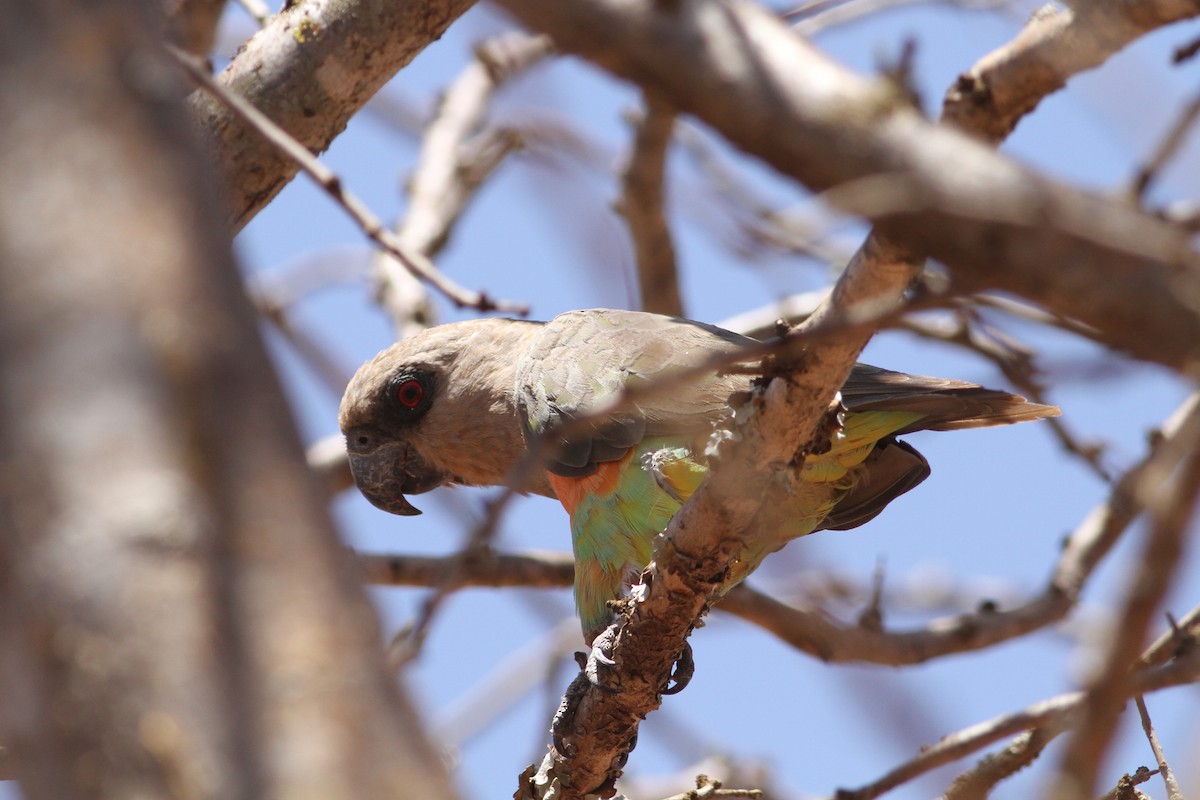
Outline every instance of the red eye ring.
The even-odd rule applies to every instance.
[[[425,391],[423,385],[418,381],[414,379],[409,379],[400,384],[395,391],[395,397],[398,403],[406,408],[413,409],[417,407],[423,400]]]

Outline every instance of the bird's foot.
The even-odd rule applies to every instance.
[[[661,695],[672,695],[680,692],[689,684],[694,674],[695,666],[692,648],[689,643],[685,641],[684,646],[674,665],[672,672],[666,684],[661,691]]]
[[[575,654],[577,662],[590,685],[607,692],[616,692],[618,688],[605,683],[600,674],[602,667],[610,667],[615,666],[617,662],[611,656],[617,633],[617,625],[611,625],[593,639],[591,649],[586,655],[580,652]]]
[[[824,413],[822,421],[812,439],[797,452],[796,462],[803,461],[799,456],[816,455],[822,455],[831,451],[834,445],[843,434],[844,429],[846,408],[842,403],[842,397],[839,391]]]
[[[574,746],[568,742],[566,737],[574,733],[574,723],[578,705],[590,684],[582,671],[571,683],[568,687],[553,718],[551,728],[552,742],[555,749],[559,754],[570,757],[575,750]]]

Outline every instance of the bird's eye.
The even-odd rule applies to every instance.
[[[421,402],[424,397],[425,390],[422,384],[418,381],[414,379],[409,379],[400,384],[395,391],[396,400],[403,406],[410,409],[416,408]]]

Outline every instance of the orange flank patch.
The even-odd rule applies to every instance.
[[[600,463],[593,474],[580,478],[569,478],[547,472],[547,477],[556,495],[569,514],[573,515],[575,510],[586,496],[606,496],[614,492],[621,476],[622,471],[635,453],[634,448],[618,461]]]

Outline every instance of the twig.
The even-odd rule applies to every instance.
[[[704,800],[708,798],[760,798],[765,795],[761,789],[723,789],[721,781],[711,779],[706,775],[698,775],[696,779],[696,789],[670,796],[664,800]]]
[[[340,434],[334,434],[316,441],[307,448],[306,459],[309,467],[317,477],[319,481],[325,488],[330,498],[355,484],[350,470],[345,448],[344,437]]]
[[[1138,662],[1142,665],[1156,665],[1164,663],[1179,654],[1182,648],[1194,646],[1196,640],[1200,635],[1200,606],[1199,604],[1177,621],[1172,621],[1171,629],[1158,638],[1147,650]]]
[[[1162,777],[1167,792],[1168,800],[1183,800],[1183,795],[1173,772],[1170,768],[1164,752],[1155,732],[1143,697],[1139,695],[1134,698],[1144,732],[1154,754],[1158,767],[1158,772]]]
[[[1200,51],[1200,36],[1187,44],[1179,47],[1173,52],[1172,63],[1178,65],[1196,56]]]
[[[971,769],[957,776],[942,796],[941,800],[986,800],[996,785],[1032,763],[1058,733],[1042,726],[1017,735],[1010,744],[1001,751],[987,755]]]
[[[433,721],[433,738],[444,746],[457,749],[465,745],[493,720],[501,717],[506,710],[543,682],[548,666],[563,660],[573,650],[579,647],[581,641],[578,619],[571,613],[544,633],[498,661],[487,675],[460,695],[449,708],[439,713]]]
[[[635,252],[642,308],[647,311],[683,317],[684,311],[679,292],[675,249],[665,214],[665,170],[667,149],[672,139],[676,114],[670,106],[644,94],[644,110],[635,123],[635,137],[622,176],[622,194],[615,206],[618,213],[624,218],[629,229]]]
[[[799,35],[811,37],[829,28],[846,24],[890,8],[908,5],[940,2],[972,10],[985,10],[1007,6],[1007,0],[858,0],[854,2],[847,0],[813,0],[784,13],[784,19],[801,18],[791,26]]]
[[[1134,179],[1131,191],[1132,195],[1140,202],[1144,201],[1146,195],[1152,183],[1170,160],[1179,150],[1189,130],[1200,117],[1200,92],[1181,109],[1179,115],[1147,162],[1138,172]]]
[[[396,227],[395,238],[410,252],[418,253],[427,258],[436,255],[448,241],[454,227],[482,183],[521,142],[519,137],[509,130],[484,130],[489,102],[506,80],[546,57],[552,50],[547,37],[512,32],[491,38],[477,48],[475,57],[448,88],[423,134],[414,172],[408,184],[408,208]],[[378,298],[390,315],[399,339],[433,323],[434,312],[406,264],[389,253],[380,253],[371,270],[379,278]]]
[[[237,0],[238,4],[242,6],[246,13],[258,23],[259,27],[265,27],[270,20],[272,15],[268,6],[263,0]]]
[[[1062,88],[1071,76],[1098,66],[1126,45],[1150,31],[1196,14],[1196,10],[1181,4],[1159,0],[1115,0],[1104,3],[1086,3],[1063,6],[1046,5],[1034,14],[1015,38],[978,61],[946,94],[942,119],[996,143],[1008,135],[1024,115],[1032,111],[1044,97]]]
[[[388,648],[388,662],[395,669],[400,669],[416,658],[420,653],[433,620],[443,603],[461,584],[460,575],[467,573],[467,565],[476,555],[487,548],[494,537],[501,515],[496,509],[504,508],[514,492],[509,489],[499,497],[486,503],[483,522],[473,529],[469,538],[458,554],[451,559],[442,578],[425,597],[415,618],[394,636]]]
[[[1078,725],[1082,718],[1086,695],[1082,692],[1072,692],[1036,703],[1019,712],[1003,715],[944,737],[937,743],[922,750],[920,754],[872,783],[854,790],[838,790],[835,800],[871,800],[929,770],[956,760],[1005,737],[1027,730],[1042,729],[1051,737],[1070,727]],[[1200,678],[1200,652],[1191,652],[1165,666],[1147,668],[1135,674],[1131,687],[1131,694],[1194,683]]]
[[[434,286],[456,305],[483,311],[500,310],[522,315],[528,311],[526,306],[502,300],[493,300],[484,293],[472,291],[459,286],[437,270],[429,259],[418,253],[408,251],[369,209],[358,198],[343,187],[340,178],[317,159],[301,144],[253,106],[215,81],[190,55],[176,48],[168,47],[168,52],[198,86],[225,105],[246,124],[250,125],[324,189],[359,226],[365,235],[402,263],[414,274]]]
[[[365,574],[365,581],[378,585],[405,586],[444,586],[448,588],[485,587],[559,588],[572,586],[574,572],[573,558],[569,553],[553,552],[499,553],[487,548],[481,548],[466,556],[437,557],[409,555],[358,554],[358,561]]]
[[[1158,770],[1151,770],[1144,766],[1140,766],[1133,774],[1125,774],[1118,781],[1116,786],[1102,796],[1099,800],[1144,800],[1145,795],[1139,792],[1135,792],[1133,787],[1149,781],[1154,775],[1158,774]]]
[[[1032,401],[1044,404],[1048,402],[1043,386],[1036,378],[1038,372],[1033,352],[994,330],[965,301],[961,306],[958,329],[943,341],[960,340],[962,344],[987,358],[1007,379],[1019,391]],[[1102,446],[1088,445],[1078,440],[1060,416],[1047,420],[1053,433],[1065,451],[1078,457],[1104,482],[1111,483],[1113,477],[1101,460],[1104,450]],[[906,329],[933,339],[931,331],[921,329],[919,321],[913,320],[913,324]]]
[[[843,265],[850,260],[853,250],[823,243],[825,234],[818,226],[795,213],[776,209],[721,156],[703,131],[683,119],[676,124],[676,140],[684,154],[689,157],[720,204],[718,223],[728,222],[745,241],[730,241],[731,235],[716,238],[743,257],[752,256],[756,248],[766,244],[790,253],[797,253],[830,265]],[[684,202],[695,202],[695,198],[685,191],[681,198]],[[724,225],[705,225],[710,232],[722,230]]]
[[[327,352],[323,343],[294,326],[289,319],[286,311],[283,307],[271,304],[264,297],[255,298],[257,310],[283,337],[301,357],[303,361],[335,397],[340,397],[349,381],[350,377],[332,355]]]
[[[1135,487],[1139,499],[1148,509],[1152,523],[1134,572],[1111,642],[1103,656],[1101,672],[1088,688],[1081,725],[1068,743],[1054,789],[1060,799],[1091,798],[1097,768],[1108,747],[1131,682],[1131,669],[1143,645],[1143,637],[1182,560],[1183,542],[1200,488],[1200,421],[1198,396],[1193,394],[1189,408],[1178,416],[1178,434],[1165,443]]]

